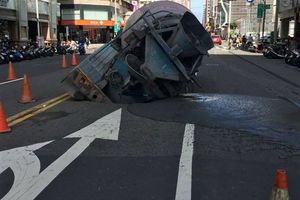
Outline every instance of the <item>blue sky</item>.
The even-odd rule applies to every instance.
[[[202,21],[203,5],[203,0],[191,0],[191,9],[194,15],[196,15],[196,16],[201,23]]]

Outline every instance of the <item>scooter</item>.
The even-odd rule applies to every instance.
[[[284,59],[286,54],[286,48],[284,44],[277,44],[273,45],[270,45],[263,53],[263,54],[266,58],[275,59]]]
[[[19,62],[23,60],[24,58],[24,57],[19,50],[18,50],[14,48],[11,50],[10,51],[10,57],[11,61],[18,61]]]
[[[300,53],[298,51],[294,50],[288,50],[286,55],[285,58],[285,63],[295,66],[300,67]]]

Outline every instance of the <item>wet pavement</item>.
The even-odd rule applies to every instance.
[[[129,112],[139,116],[161,121],[173,121],[181,123],[191,123],[203,126],[223,128],[243,130],[248,130],[253,132],[258,131],[269,131],[271,135],[273,132],[285,134],[292,134],[300,132],[300,108],[296,105],[286,100],[280,99],[259,97],[235,95],[203,94],[187,94],[181,97],[171,99],[156,101],[151,103],[141,104],[133,104],[128,107]],[[165,109],[159,109],[163,107]]]

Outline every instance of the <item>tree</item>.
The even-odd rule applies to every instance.
[[[237,24],[234,22],[232,23],[230,23],[230,28],[231,30],[235,30],[237,28]]]

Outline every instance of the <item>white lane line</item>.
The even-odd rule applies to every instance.
[[[19,78],[14,80],[3,82],[1,82],[0,85],[3,85],[11,83],[18,81],[23,80],[23,78]]]
[[[194,140],[194,133],[195,125],[193,124],[186,124],[185,129],[183,140],[182,150],[180,159],[178,176],[175,200],[191,200],[192,188],[192,166],[193,152],[194,146],[193,148]]]
[[[84,152],[95,139],[118,140],[121,118],[121,108],[103,117],[86,127],[65,137],[66,138],[81,138],[62,155],[41,172],[40,171],[40,161],[33,151],[42,147],[51,142],[37,144],[26,147],[22,147],[1,152],[0,153],[0,173],[8,168],[12,169],[15,177],[12,189],[1,199],[4,200],[33,200],[69,165],[83,152]]]

